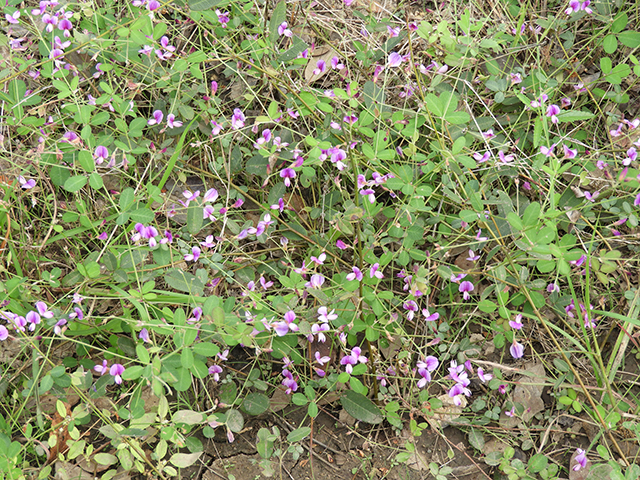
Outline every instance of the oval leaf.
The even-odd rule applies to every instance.
[[[383,415],[377,406],[367,397],[359,393],[349,390],[341,398],[341,403],[343,407],[351,416],[360,421],[372,424],[377,424],[383,422]]]
[[[226,424],[231,431],[235,433],[239,432],[243,429],[244,425],[244,419],[242,413],[234,409],[229,409],[226,414]]]
[[[289,433],[287,437],[287,441],[294,443],[302,440],[308,436],[311,432],[311,428],[309,427],[301,427]]]
[[[177,453],[171,456],[170,461],[173,465],[179,468],[185,468],[190,466],[194,464],[202,454],[204,452],[198,452],[194,453],[188,454]]]
[[[117,457],[111,454],[105,453],[99,453],[94,456],[94,461],[100,465],[112,465],[118,462],[118,461]]]
[[[175,413],[172,418],[175,423],[184,423],[190,425],[194,425],[202,423],[205,421],[205,417],[203,413],[190,410],[180,410]]]
[[[88,180],[86,176],[77,175],[79,176],[74,176],[67,179],[64,184],[64,189],[71,193],[76,192],[83,188],[86,184]]]
[[[254,392],[247,395],[244,400],[242,404],[242,408],[247,414],[255,416],[264,413],[269,407],[269,398],[265,394],[261,393]]]

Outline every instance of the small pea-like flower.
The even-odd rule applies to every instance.
[[[281,36],[292,37],[293,33],[289,28],[288,30],[288,26],[287,22],[282,22],[278,27],[278,34]]]
[[[374,263],[370,268],[370,273],[369,271],[370,278],[375,278],[373,277],[380,279],[384,278],[384,276],[380,270],[379,272],[379,263]]]
[[[214,381],[219,382],[220,380],[220,374],[223,370],[221,366],[217,365],[213,365],[208,368],[208,373],[213,376]]]
[[[586,452],[583,450],[577,447],[576,452],[577,454],[575,458],[576,464],[572,469],[574,471],[578,471],[586,467],[587,463]]]
[[[79,304],[84,300],[84,296],[83,298],[79,293],[75,292],[73,295],[72,303]]]
[[[638,194],[635,198],[633,203],[635,207],[636,206],[640,206],[640,194]]]
[[[105,374],[109,371],[108,365],[108,361],[107,360],[103,360],[102,365],[98,364],[94,366],[94,370],[100,374],[101,376]]]
[[[328,356],[321,356],[320,352],[316,351],[315,354],[315,358],[318,363],[322,366],[330,361],[330,357]]]
[[[349,273],[346,277],[347,280],[351,281],[357,279],[358,281],[362,281],[363,277],[363,275],[361,271],[358,267],[354,266],[352,268],[352,273]]]
[[[491,152],[487,151],[483,154],[481,154],[478,152],[474,153],[473,156],[477,163],[483,163],[487,161],[490,157],[490,153]]]
[[[388,66],[392,68],[396,68],[400,66],[403,62],[404,60],[403,56],[399,54],[396,52],[391,52],[388,57]]]
[[[510,163],[514,161],[516,157],[512,154],[505,155],[505,154],[501,149],[498,153],[499,160],[503,163]]]
[[[432,314],[430,312],[427,308],[423,309],[422,308],[422,313],[425,317],[425,321],[430,322],[435,321],[439,319],[440,315],[437,311]]]
[[[599,191],[595,191],[592,195],[592,193],[588,191],[584,191],[584,194],[585,198],[591,202],[595,202],[596,198],[599,196]]]
[[[475,238],[476,238],[476,240],[483,242],[488,240],[488,237],[485,237],[481,235],[481,229],[479,229]]]
[[[151,343],[151,342],[148,330],[145,328],[144,328],[140,331],[139,338],[143,340],[144,343]]]
[[[362,355],[360,347],[355,347],[351,350],[351,354],[343,357],[340,361],[341,365],[345,365],[346,367],[345,369],[347,373],[352,373],[353,369],[353,365],[360,363],[365,363],[368,361],[366,357]]]
[[[305,287],[310,288],[314,288],[318,289],[321,288],[325,280],[324,276],[320,274],[316,274],[312,275],[309,282],[305,283]]]
[[[375,203],[375,192],[372,188],[368,188],[366,189],[361,189],[359,193],[364,196],[367,197],[370,203]]]
[[[474,262],[478,260],[480,257],[480,255],[475,255],[474,251],[473,250],[469,250],[469,255],[467,258],[467,260]]]
[[[508,411],[506,411],[504,412],[506,416],[510,417],[514,417],[516,414],[515,410],[515,406],[511,406],[513,407]]]
[[[459,292],[464,294],[463,295],[464,300],[469,300],[470,298],[470,291],[471,293],[474,289],[474,285],[469,281],[464,281],[460,283],[459,288]]]
[[[555,283],[550,283],[547,287],[546,289],[548,293],[560,292],[560,287]]]
[[[336,247],[342,250],[344,250],[348,248],[348,246],[341,240],[337,240],[336,243]],[[640,197],[640,193],[638,197],[639,199]]]
[[[544,146],[540,146],[540,152],[547,157],[550,157],[554,152],[555,144],[553,144],[549,147]]]
[[[211,133],[213,136],[217,136],[223,129],[223,126],[212,120],[210,123],[211,123],[212,129]]]
[[[626,155],[627,153],[627,157],[623,160],[623,164],[624,166],[628,166],[632,163],[631,162],[636,160],[637,158],[637,152],[636,148],[632,147],[631,148],[627,150]]]
[[[121,384],[123,380],[121,376],[124,372],[126,368],[122,365],[117,363],[113,365],[112,365],[109,370],[109,374],[113,376],[116,384]]]
[[[276,204],[271,205],[270,208],[274,210],[278,210],[282,213],[285,207],[285,204],[283,198],[279,198],[278,203]]]
[[[488,373],[484,372],[483,368],[479,367],[477,370],[478,378],[484,383],[488,382],[489,381],[493,378],[493,375]]]
[[[24,190],[27,190],[35,187],[37,182],[33,179],[26,180],[24,176],[20,176],[19,175],[18,180],[21,186]]]
[[[292,374],[286,369],[282,370],[282,375],[285,377],[282,381],[282,385],[286,387],[285,393],[288,395],[298,390],[298,385]]]
[[[339,317],[336,313],[335,315],[335,309],[331,310],[331,312],[328,312],[328,310],[326,306],[322,306],[317,309],[318,315],[318,320],[325,323],[330,321],[335,320]]]
[[[237,107],[234,111],[231,122],[231,125],[234,130],[237,130],[243,127],[244,127],[246,118],[242,111],[238,108]]]
[[[521,330],[523,326],[522,321],[521,323],[522,318],[522,314],[517,314],[514,320],[509,321],[509,325],[514,329],[517,330]]]
[[[323,59],[319,59],[316,64],[316,68],[312,71],[313,75],[319,75],[325,72],[327,67],[326,68],[326,63]]]
[[[502,384],[498,386],[498,392],[502,395],[506,394],[506,385]]]
[[[566,159],[572,159],[576,157],[577,155],[577,149],[571,149],[565,145],[563,143],[564,157]]]
[[[106,147],[102,146],[98,146],[95,150],[94,154],[94,158],[96,165],[100,165],[101,164],[106,160],[108,159],[109,155],[108,149]]]
[[[495,137],[495,135],[493,131],[493,129],[489,129],[485,132],[481,132],[483,138],[486,139],[490,139]]]
[[[0,326],[0,341],[2,341],[6,340],[9,336],[9,332],[7,328],[5,326],[1,325]]]
[[[152,119],[151,117],[147,122],[147,125],[151,126],[154,125],[158,125],[163,122],[164,115],[162,111],[160,110],[155,110],[152,115]]]
[[[193,246],[191,252],[191,253],[185,255],[184,258],[185,261],[191,261],[195,262],[198,260],[201,253],[201,249],[197,246]]]
[[[171,129],[180,127],[184,124],[183,123],[182,121],[175,120],[175,115],[171,113],[167,117],[167,127]]]
[[[298,325],[294,323],[296,317],[295,312],[289,310],[284,316],[284,321],[279,322],[275,324],[274,329],[278,336],[284,336],[289,330],[293,332],[299,331]]]
[[[289,167],[284,169],[280,172],[280,177],[284,179],[284,182],[285,186],[290,187],[291,185],[291,179],[295,178],[296,176],[296,171]]]
[[[510,73],[510,75],[511,83],[515,85],[521,83],[523,79],[520,73]]]
[[[516,359],[522,358],[524,354],[524,346],[518,342],[514,339],[512,344],[510,348],[510,352],[513,358]]]
[[[322,265],[324,264],[324,260],[326,260],[326,253],[322,252],[319,256],[320,257],[311,256],[310,259],[313,262],[317,265]]]
[[[45,318],[53,318],[54,315],[52,311],[50,311],[45,303],[41,301],[35,303],[35,305],[39,315]]]
[[[557,124],[559,120],[557,116],[560,112],[560,107],[554,104],[548,106],[546,112],[546,116],[551,118],[552,123]]]
[[[191,317],[187,319],[187,323],[192,324],[197,323],[201,319],[203,311],[201,307],[195,307],[192,313],[192,317]]]
[[[407,315],[407,319],[410,321],[414,318],[415,314],[419,310],[418,306],[416,302],[412,300],[409,300],[403,304],[403,309],[407,310],[408,311]]]

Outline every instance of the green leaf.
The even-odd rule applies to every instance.
[[[618,46],[618,42],[615,35],[610,34],[606,36],[603,40],[603,47],[604,51],[608,54],[612,54],[616,51]]]
[[[229,409],[226,413],[226,422],[225,422],[227,426],[232,432],[237,433],[243,429],[244,425],[244,418],[241,412],[235,409]]]
[[[146,224],[150,223],[154,220],[155,216],[153,212],[148,208],[142,207],[130,212],[130,220],[133,222]]]
[[[127,367],[121,377],[125,380],[135,380],[139,378],[142,374],[144,369],[142,366],[136,365],[135,366]]]
[[[608,57],[602,57],[600,60],[600,66],[603,73],[603,74],[607,75],[612,69],[612,62],[610,58]]]
[[[279,37],[278,28],[282,23],[286,21],[286,2],[280,1],[271,12],[271,16],[269,26],[269,39],[271,44],[275,44]]]
[[[452,124],[457,125],[464,124],[470,121],[471,117],[467,112],[463,111],[453,111],[455,112],[450,112],[446,114],[445,119]]]
[[[169,461],[175,466],[179,468],[185,468],[190,466],[194,464],[199,458],[203,452],[197,452],[195,453],[186,454],[184,453],[176,453],[171,456]]]
[[[78,161],[80,165],[86,172],[90,173],[95,170],[95,162],[90,152],[85,150],[83,150],[78,153]]]
[[[202,228],[203,222],[203,207],[196,204],[192,201],[187,209],[187,228],[189,232],[193,235],[198,234]]]
[[[269,399],[266,395],[262,393],[255,392],[253,393],[249,393],[244,399],[242,405],[242,409],[248,414],[254,416],[259,415],[265,412],[269,407]]]
[[[287,437],[287,441],[291,443],[299,442],[311,434],[311,427],[301,427],[297,429],[290,432]]]
[[[570,111],[562,112],[557,116],[560,123],[589,120],[595,116],[593,113],[586,111],[578,111],[572,110]]]
[[[127,210],[132,206],[134,199],[134,189],[129,187],[122,191],[119,198],[119,205],[122,211]]]
[[[189,425],[195,425],[203,423],[205,421],[206,417],[202,412],[198,412],[190,410],[178,410],[172,417],[173,422],[178,423],[183,423]]]
[[[436,95],[430,93],[425,98],[426,102],[426,106],[429,112],[431,112],[434,116],[442,118],[445,112],[444,107],[440,100]]]
[[[351,416],[360,421],[372,424],[377,424],[382,422],[384,418],[381,411],[379,409],[370,399],[363,395],[350,390],[348,390],[341,398],[341,403],[343,407]]]
[[[64,182],[64,186],[63,188],[69,192],[73,193],[78,191],[82,189],[86,185],[88,178],[84,176],[78,175],[69,178]]]
[[[520,231],[524,229],[524,226],[522,221],[519,216],[515,213],[510,211],[507,215],[507,220],[512,229],[516,231]]]
[[[236,399],[237,395],[237,387],[235,382],[229,382],[221,385],[219,392],[220,402],[230,405],[234,403]]]
[[[471,431],[469,433],[469,443],[475,448],[480,451],[482,451],[485,445],[485,441],[482,432],[471,427]]]
[[[204,284],[200,279],[188,272],[185,272],[179,269],[170,269],[164,276],[166,283],[171,287],[179,291],[192,294],[195,296],[203,296]]]
[[[640,46],[640,32],[630,31],[626,31],[618,34],[618,40],[624,45],[630,48],[634,49]]]
[[[203,343],[198,343],[193,346],[193,350],[198,354],[208,357],[213,357],[220,352],[220,348],[215,344],[207,342],[201,342]]]
[[[180,359],[181,363],[182,366],[186,369],[187,369],[192,367],[194,363],[194,358],[192,350],[189,348],[185,348],[182,352]]]
[[[526,209],[523,215],[522,221],[525,227],[530,227],[534,226],[538,224],[538,219],[540,215],[541,207],[538,202],[532,202]]]
[[[118,461],[117,457],[114,455],[106,453],[97,453],[93,458],[96,463],[100,465],[112,465],[117,463]]]
[[[91,187],[95,190],[98,190],[102,188],[104,184],[103,183],[102,177],[96,172],[94,172],[90,174],[89,179],[89,183]]]
[[[478,307],[481,311],[486,313],[490,313],[494,312],[497,308],[497,305],[492,301],[487,299],[479,301],[478,303]]]
[[[292,46],[278,57],[277,61],[281,63],[285,63],[297,58],[299,54],[309,47],[307,43],[303,41],[300,37],[294,36],[292,40]]]
[[[611,25],[611,32],[614,33],[620,33],[627,26],[628,22],[628,16],[626,13],[622,13],[622,14],[615,18]]]
[[[148,351],[144,346],[143,344],[137,344],[136,347],[136,353],[138,358],[141,363],[145,364],[149,364],[150,360],[150,356]]]

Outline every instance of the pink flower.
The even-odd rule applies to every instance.
[[[363,275],[361,271],[358,267],[354,266],[352,268],[352,273],[349,273],[346,277],[347,280],[351,281],[357,279],[358,281],[362,281],[363,277]]]
[[[11,24],[19,24],[19,20],[18,20],[21,14],[19,10],[17,10],[11,14],[5,14],[5,17],[7,21]]]
[[[94,366],[94,370],[100,374],[101,376],[108,372],[109,370],[108,366],[108,362],[107,360],[103,360],[102,365],[98,365],[100,364]]]
[[[161,110],[155,110],[153,113],[153,117],[147,121],[148,126],[149,125],[154,125],[159,124],[163,121],[164,116]]]
[[[422,313],[425,317],[425,321],[429,322],[438,320],[440,315],[437,311],[432,314],[430,312],[427,308],[424,309],[422,309]]]
[[[483,163],[487,161],[490,157],[490,151],[489,153],[488,151],[481,155],[479,152],[477,152],[473,154],[473,158],[479,163]]]
[[[384,276],[380,270],[379,272],[379,263],[374,263],[370,268],[370,278],[375,278],[373,277],[380,279],[384,278]]]
[[[296,171],[291,168],[284,168],[280,173],[280,177],[284,179],[284,182],[285,186],[290,187],[291,185],[291,179],[295,178],[296,176]]]
[[[96,165],[99,165],[103,163],[103,161],[107,160],[109,153],[107,148],[103,146],[98,146],[95,150],[94,154],[94,158]]]
[[[484,383],[488,382],[489,381],[494,377],[492,376],[494,375],[486,373],[485,375],[483,368],[479,367],[477,371],[478,375],[478,378]]]
[[[519,330],[521,329],[523,325],[521,321],[522,317],[522,314],[517,314],[514,320],[509,321],[509,325],[510,325],[512,329]]]
[[[184,124],[182,123],[184,122],[175,120],[175,115],[170,113],[167,117],[167,124],[168,128],[173,129],[175,126],[175,128],[180,127]]]
[[[518,342],[514,339],[512,344],[510,348],[510,352],[513,358],[516,359],[522,358],[524,354],[524,346]]]
[[[122,383],[122,379],[121,375],[124,373],[125,369],[123,365],[117,363],[113,365],[112,365],[110,369],[109,370],[109,374],[113,376],[116,384],[120,384]]]
[[[24,176],[19,176],[18,179],[19,182],[24,190],[27,190],[35,187],[36,183],[34,179],[32,179],[26,180]]]
[[[587,463],[588,460],[587,460],[585,451],[577,447],[576,452],[577,454],[575,458],[576,464],[572,469],[574,471],[578,471],[586,467]]]
[[[201,249],[197,246],[193,246],[190,254],[188,254],[184,255],[184,260],[187,261],[192,261],[196,262],[198,260],[201,253]]]
[[[573,150],[563,144],[564,156],[564,158],[568,159],[572,159],[576,157],[577,155],[577,149],[573,149]]]
[[[287,28],[288,26],[287,22],[282,22],[278,27],[278,34],[281,36],[292,37],[293,34],[291,30]]]
[[[312,71],[313,75],[319,75],[325,72],[326,70],[326,63],[324,60],[320,59],[321,60],[318,60],[316,64],[316,68]]]
[[[341,240],[337,240],[336,243],[336,245],[339,249],[344,250],[348,248],[348,246]],[[640,203],[640,193],[637,198],[639,201]]]
[[[243,127],[244,127],[246,118],[242,111],[238,108],[237,107],[234,111],[231,122],[231,125],[234,130],[237,130]]]
[[[463,295],[464,300],[470,300],[470,294],[468,293],[474,290],[474,285],[469,281],[464,281],[460,283],[459,288],[459,292],[464,294]]]
[[[396,68],[400,66],[403,62],[404,61],[403,56],[402,56],[396,52],[391,52],[388,57],[388,66],[392,68]]]

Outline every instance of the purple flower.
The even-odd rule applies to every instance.
[[[325,343],[327,337],[323,333],[330,330],[330,326],[326,322],[321,324],[313,324],[311,327],[311,333],[307,335],[308,341],[312,343],[314,340],[314,335],[317,335],[319,343]]]
[[[329,313],[327,307],[323,306],[319,307],[317,311],[318,315],[318,320],[325,323],[330,321],[335,320],[339,317],[335,313],[335,309],[331,310]]]
[[[19,10],[17,10],[11,14],[5,14],[5,17],[7,21],[11,24],[19,24],[19,20],[18,20],[21,14]]]
[[[403,304],[403,308],[408,311],[407,318],[410,321],[414,318],[415,314],[419,310],[418,306],[416,302],[412,300],[409,300]]]
[[[215,12],[222,27],[222,28],[226,28],[227,24],[230,20],[229,13],[227,12],[222,12],[216,8]]]
[[[369,188],[368,189],[364,189],[360,190],[360,194],[367,197],[370,203],[375,203],[375,192],[373,189]]]
[[[632,147],[626,152],[628,157],[623,160],[623,165],[625,166],[629,166],[631,162],[636,160],[637,158],[637,153],[636,148]]]
[[[296,177],[296,171],[291,168],[284,168],[280,173],[280,177],[284,179],[284,182],[285,186],[290,187],[291,185],[291,179]]]
[[[498,386],[498,392],[503,395],[506,394],[506,385],[502,384]]]
[[[175,115],[171,113],[167,117],[167,124],[168,128],[173,129],[175,126],[175,128],[180,127],[184,124],[182,123],[184,122],[175,120]]]
[[[403,56],[399,54],[396,52],[391,52],[388,57],[388,66],[392,68],[396,68],[400,66],[403,62],[404,61]]]
[[[293,34],[291,30],[287,28],[288,26],[287,22],[282,22],[278,27],[278,34],[281,36],[292,37]]]
[[[513,154],[505,155],[503,151],[501,150],[498,152],[498,156],[501,162],[506,163],[514,162],[515,158]]]
[[[214,381],[219,382],[220,378],[219,374],[223,371],[222,367],[218,365],[213,365],[209,367],[208,372],[209,374],[214,376],[213,377]]]
[[[125,369],[123,365],[117,363],[113,365],[112,365],[109,370],[109,374],[113,376],[116,384],[120,384],[122,383],[122,379],[121,375],[124,373]]]
[[[543,146],[540,147],[540,152],[546,156],[547,157],[551,157],[549,156],[553,155],[553,151],[555,147],[555,144],[553,144],[549,147]]]
[[[490,157],[490,152],[488,151],[481,155],[479,152],[477,152],[473,154],[473,158],[478,162],[476,163],[483,163],[487,161]]]
[[[514,417],[516,413],[515,410],[515,406],[511,406],[513,407],[508,411],[506,411],[504,412],[506,416],[510,417]]]
[[[246,118],[242,111],[238,108],[237,107],[234,111],[231,122],[231,125],[234,130],[237,130],[243,127],[244,127]]]
[[[482,135],[484,139],[490,139],[494,137],[495,137],[495,135],[492,129],[490,129],[485,132],[481,132]]]
[[[522,77],[520,73],[510,73],[510,77],[512,85],[513,84],[518,84],[522,82]]]
[[[100,374],[101,376],[108,372],[109,370],[108,366],[108,362],[107,360],[103,360],[102,365],[98,364],[94,366],[94,370]]]
[[[591,202],[595,202],[595,200],[599,195],[599,191],[595,191],[592,195],[592,193],[588,191],[585,191],[584,194],[585,198]]]
[[[290,310],[284,316],[284,321],[279,322],[275,325],[274,329],[278,336],[284,336],[290,330],[294,332],[300,331],[298,325],[294,323],[296,316],[294,312]]]
[[[438,320],[440,315],[438,312],[431,314],[427,308],[426,308],[422,310],[422,313],[425,317],[425,321],[429,322]]]
[[[211,134],[214,136],[216,136],[223,130],[223,126],[212,120],[211,122],[210,122],[212,126],[212,130]]]
[[[516,359],[522,358],[524,354],[524,346],[518,342],[514,339],[512,344],[510,348],[510,352],[513,358]]]
[[[454,405],[458,406],[462,406],[462,399],[461,395],[470,396],[472,392],[468,388],[463,385],[459,383],[457,383],[449,390],[448,395],[453,399]]]
[[[353,365],[356,365],[358,363],[367,363],[367,358],[361,355],[361,351],[360,347],[354,347],[351,351],[351,355],[345,356],[340,360],[340,364],[346,366],[345,369],[347,373],[352,373]]]
[[[348,248],[348,246],[341,240],[337,240],[336,243],[337,248],[344,250]],[[640,193],[637,198],[638,199],[640,199]],[[640,200],[639,201],[640,203]]]
[[[203,311],[201,307],[195,307],[192,313],[192,317],[191,317],[187,319],[187,323],[192,324],[197,323],[201,318]]]
[[[320,274],[315,274],[311,276],[310,281],[305,284],[305,287],[310,288],[321,288],[325,280],[324,276]]]
[[[347,280],[351,281],[357,279],[358,281],[362,281],[363,277],[363,275],[361,271],[358,267],[354,266],[352,268],[352,273],[349,273],[346,277]]]
[[[374,263],[370,268],[370,278],[375,278],[373,277],[380,279],[384,278],[384,276],[380,270],[379,272],[379,263]]]
[[[160,110],[155,110],[151,119],[150,118],[147,122],[148,125],[154,125],[162,123],[164,116],[163,112]]]
[[[634,202],[634,206],[640,206],[640,193],[635,197]]]
[[[312,71],[313,75],[319,75],[325,72],[326,70],[326,63],[324,60],[320,59],[321,60],[318,60],[316,64],[316,68]]]
[[[576,464],[572,469],[574,471],[578,471],[586,467],[587,463],[587,460],[585,451],[577,447],[576,452],[577,454],[575,458]]]
[[[318,363],[322,366],[331,360],[329,356],[321,356],[319,352],[317,350],[315,353],[315,358]]]
[[[108,150],[106,147],[102,146],[98,146],[95,150],[94,155],[93,155],[96,165],[99,165],[103,163],[108,158],[109,154]]]
[[[282,370],[282,374],[285,378],[283,379],[282,383],[286,388],[285,394],[290,394],[293,392],[297,391],[298,387],[297,383],[294,379],[292,374],[286,369]]]
[[[326,253],[322,252],[319,256],[320,257],[311,256],[310,259],[313,262],[317,265],[322,265],[324,264],[324,260],[326,260]]]
[[[279,198],[278,203],[276,204],[271,205],[270,209],[278,210],[282,213],[285,207],[284,201],[283,198]]]
[[[516,330],[520,330],[523,326],[522,321],[521,323],[522,315],[523,314],[517,314],[514,320],[509,321],[509,325],[514,329]]]
[[[478,375],[478,378],[484,383],[488,382],[489,381],[494,377],[492,376],[494,375],[486,373],[485,375],[483,368],[479,367],[477,371]]]
[[[193,246],[192,249],[191,253],[184,256],[184,260],[187,261],[192,261],[196,262],[198,259],[201,253],[201,249],[197,246]]]
[[[469,281],[464,281],[460,283],[459,288],[459,292],[464,294],[463,295],[464,300],[470,300],[470,294],[468,293],[474,290],[474,285]]]
[[[9,331],[8,330],[5,326],[1,325],[0,326],[0,341],[3,341],[7,339],[9,335]]]
[[[473,250],[469,250],[469,255],[467,258],[467,260],[474,262],[478,260],[480,257],[480,255],[475,255]]]
[[[139,338],[143,340],[144,343],[151,343],[149,333],[147,329],[145,328],[144,328],[140,331]]]
[[[568,159],[572,159],[576,157],[577,155],[577,149],[573,149],[573,150],[563,144],[564,156],[564,158]]]
[[[560,107],[554,104],[548,106],[546,112],[546,116],[551,118],[552,123],[556,124],[560,120],[558,120],[557,116],[560,112]]]
[[[476,240],[483,242],[488,240],[488,237],[481,236],[481,229],[479,229],[475,238],[476,238]]]

